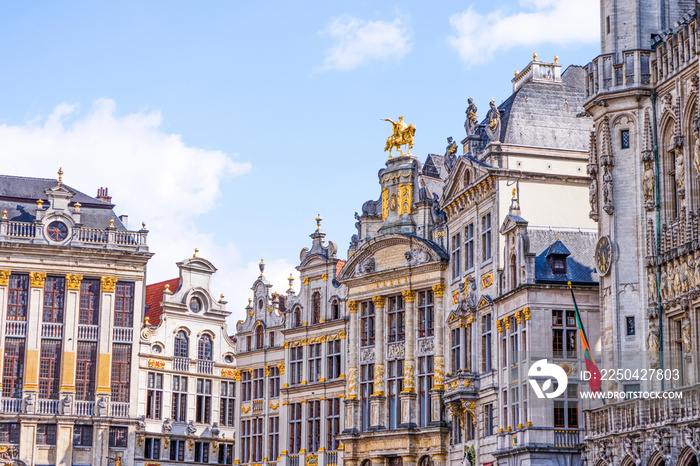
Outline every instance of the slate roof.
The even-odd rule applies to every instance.
[[[595,268],[594,254],[597,241],[597,231],[586,229],[577,230],[567,229],[557,230],[548,228],[528,227],[529,251],[536,254],[535,263],[535,283],[564,283],[569,282],[583,284],[593,284],[598,283],[598,277]],[[571,252],[566,258],[566,274],[554,274],[547,260],[550,250],[554,250],[556,254],[567,254],[563,251]]]
[[[577,118],[576,115],[583,110],[585,69],[579,66],[569,66],[562,74],[560,83],[530,82],[524,84],[500,105],[502,125],[501,132],[501,143],[517,145],[587,151],[589,142],[589,135],[592,128],[592,119],[587,117]]]
[[[178,290],[179,286],[179,278],[176,278],[152,284],[146,286],[145,305],[145,317],[149,317],[149,322],[151,326],[158,326],[160,322],[163,309],[160,304],[162,300],[164,290],[166,285],[169,285],[170,291],[174,292]]]
[[[34,178],[5,175],[0,175],[0,212],[6,210],[9,221],[31,222],[35,220],[37,205],[36,201],[41,198],[44,202],[44,208],[48,207],[48,198],[43,191],[55,187],[58,183],[57,179]],[[118,230],[127,230],[113,210],[114,205],[83,193],[69,186],[64,185],[76,193],[70,203],[71,207],[76,202],[81,203],[81,222],[84,228],[106,229],[110,224],[110,220],[114,220],[114,227]]]

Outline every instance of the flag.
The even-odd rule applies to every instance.
[[[599,370],[591,353],[590,348],[578,308],[576,302],[571,282],[569,280],[568,285],[570,289],[574,305],[577,324],[581,339],[584,352],[586,371],[590,373],[589,385],[592,392],[597,392],[600,390],[602,383],[600,370]]]

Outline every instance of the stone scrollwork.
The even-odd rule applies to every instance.
[[[403,392],[414,393],[415,391],[414,361],[410,360],[406,360],[404,366],[404,388]]]
[[[433,353],[434,349],[434,343],[433,339],[427,339],[423,340],[419,340],[418,345],[418,349],[417,353],[422,355],[424,354],[428,354]]]
[[[71,290],[80,290],[81,283],[83,278],[82,275],[74,274],[67,274],[66,277],[65,288]]]
[[[11,271],[7,270],[0,270],[0,286],[7,286],[9,282],[9,278],[11,274]]]
[[[372,362],[375,360],[375,356],[374,349],[372,348],[367,348],[362,350],[361,349],[360,357],[360,361],[364,363],[365,362]]]
[[[430,254],[426,251],[422,249],[411,249],[404,254],[408,265],[416,265],[428,262],[430,261]]]
[[[387,345],[387,359],[403,359],[405,355],[405,347],[404,343],[398,343],[394,344]]]
[[[103,276],[102,275],[101,280],[102,291],[111,293],[115,291],[115,287],[117,282],[117,278],[115,277],[107,276]]]
[[[436,356],[434,360],[434,388],[439,389],[444,388],[444,358]]]
[[[347,385],[348,393],[348,399],[357,399],[357,375],[358,369],[355,367],[350,367],[348,370],[348,387]]]

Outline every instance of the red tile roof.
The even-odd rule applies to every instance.
[[[345,260],[338,260],[337,264],[336,265],[335,276],[337,277],[342,269],[346,262]]]
[[[161,320],[162,308],[160,304],[162,300],[162,294],[167,284],[171,292],[177,291],[179,284],[179,278],[175,278],[146,286],[146,291],[145,304],[146,308],[145,315],[149,320],[150,325],[154,326],[158,326]]]

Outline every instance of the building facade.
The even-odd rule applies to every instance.
[[[606,382],[602,389],[631,393],[642,391],[681,392],[683,398],[621,401],[603,406],[593,406],[586,414],[586,448],[588,464],[698,465],[700,437],[696,423],[700,415],[698,407],[698,318],[698,209],[700,205],[700,152],[698,94],[698,35],[695,2],[679,0],[650,5],[645,2],[628,2],[621,8],[616,1],[601,0],[601,54],[587,65],[585,110],[594,119],[589,161],[591,217],[597,221],[600,240],[596,252],[601,278],[600,285],[603,368],[636,369],[660,370],[671,375],[660,380],[627,379]]]
[[[0,252],[0,346],[2,350],[2,411],[0,415],[0,440],[2,461],[31,465],[53,464],[84,465],[132,464],[137,423],[137,391],[131,383],[138,378],[138,347],[134,327],[143,320],[146,263],[152,255],[148,250],[145,225],[138,231],[127,231],[125,216],[117,217],[106,189],[101,189],[96,199],[63,184],[61,169],[57,180],[0,176]]]
[[[211,279],[216,270],[213,264],[195,253],[193,257],[178,263],[179,278],[147,286],[145,316],[139,337],[138,377],[135,385],[138,389],[138,418],[134,465],[166,465],[187,463],[202,464],[233,464],[236,427],[238,416],[235,363],[236,348],[227,331],[226,318],[230,316],[223,294],[218,298],[211,292]]]

